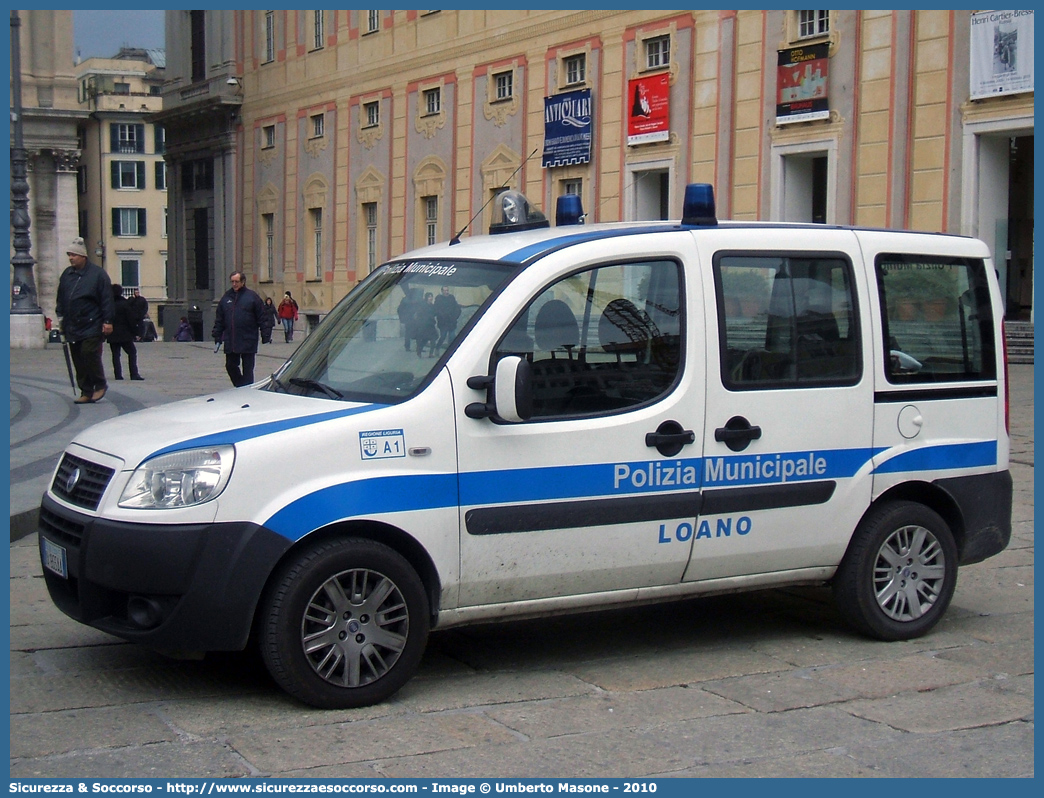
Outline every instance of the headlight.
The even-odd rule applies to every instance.
[[[162,509],[183,507],[201,504],[218,496],[226,485],[231,473],[235,455],[234,447],[230,445],[186,450],[160,455],[145,462],[135,470],[119,501],[119,507],[143,509]]]

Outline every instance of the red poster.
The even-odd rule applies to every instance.
[[[627,144],[632,145],[669,140],[669,74],[665,72],[646,77],[630,80],[628,86],[628,133]]]

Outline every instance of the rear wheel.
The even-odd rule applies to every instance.
[[[866,634],[884,640],[911,639],[927,633],[939,620],[950,603],[957,581],[957,551],[953,536],[946,522],[931,509],[913,502],[896,502],[879,506],[870,512],[859,526],[833,580],[835,600],[842,615],[853,627]]]
[[[339,539],[320,543],[304,551],[277,575],[262,607],[260,647],[267,668],[280,687],[304,702],[320,708],[352,708],[378,703],[392,695],[406,683],[419,666],[429,631],[429,605],[423,586],[415,571],[403,557],[385,545],[365,539]]]

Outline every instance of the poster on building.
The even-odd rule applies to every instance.
[[[545,98],[545,135],[542,165],[546,168],[590,162],[592,137],[592,105],[591,92],[589,88],[564,93]]]
[[[827,86],[829,60],[827,43],[806,46],[778,51],[776,123],[783,124],[825,119],[829,117]]]
[[[970,95],[971,99],[1034,91],[1034,10],[1028,9],[983,11],[971,15],[970,46]]]
[[[669,74],[665,72],[649,76],[630,80],[628,86],[628,111],[627,142],[628,146],[669,140]]]

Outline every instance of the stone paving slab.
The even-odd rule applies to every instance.
[[[471,712],[445,712],[447,713],[394,716],[356,723],[234,734],[228,737],[229,744],[253,765],[266,772],[283,772],[289,770],[368,761],[379,758],[407,755],[421,755],[434,752],[510,743],[519,740],[514,733],[479,713]]]
[[[93,749],[74,754],[31,760],[16,760],[12,762],[10,775],[12,779],[42,778],[59,779],[87,778],[108,779],[140,779],[169,778],[172,774],[185,778],[217,778],[256,777],[262,774],[251,768],[243,759],[220,742],[208,741],[174,741],[130,746],[114,749]]]
[[[601,689],[614,692],[641,691],[698,683],[703,681],[750,673],[761,673],[786,670],[790,666],[778,659],[750,650],[715,649],[711,651],[673,652],[656,658],[655,665],[651,666],[648,658],[586,663],[575,670],[582,679],[596,685]]]
[[[678,687],[630,693],[603,693],[551,702],[525,702],[485,708],[485,714],[529,739],[581,734],[614,729],[647,729],[665,723],[723,714],[741,714],[751,711],[739,703],[716,695],[706,689]]]
[[[929,692],[904,693],[877,701],[857,701],[844,704],[841,709],[860,717],[886,724],[892,728],[910,732],[932,732],[951,731],[997,725],[1026,718],[1033,712],[1033,698],[1008,688],[1004,680],[984,680],[978,682],[958,684]]]
[[[1005,677],[1033,674],[1035,669],[1034,644],[1032,638],[1025,638],[1013,643],[989,645],[970,645],[941,651],[936,655],[940,659],[950,660],[975,667],[983,676],[996,677],[1001,676]]]
[[[19,715],[12,719],[10,734],[12,757],[30,757],[73,752],[95,747],[116,748],[174,741],[177,737],[170,727],[145,708],[136,706],[121,706],[111,708],[87,709]],[[82,732],[85,727],[92,730],[88,738]]]
[[[815,679],[815,670],[797,670],[768,674],[759,674],[701,683],[701,688],[759,712],[767,713],[820,706],[837,703],[859,697],[858,691]]]
[[[1033,760],[1025,756],[1025,751],[1034,745],[1033,723],[1015,722],[1006,724],[959,731],[928,734],[904,734],[879,745],[855,750],[851,754],[863,764],[890,777],[951,779],[958,778],[1028,778],[1034,775]]]
[[[393,699],[376,706],[342,710],[318,710],[302,704],[276,688],[273,682],[271,689],[251,695],[222,694],[201,699],[187,699],[160,702],[159,714],[180,734],[201,738],[226,738],[232,735],[245,735],[263,729],[271,731],[294,730],[317,726],[356,724],[397,715],[409,714],[407,710]]]

